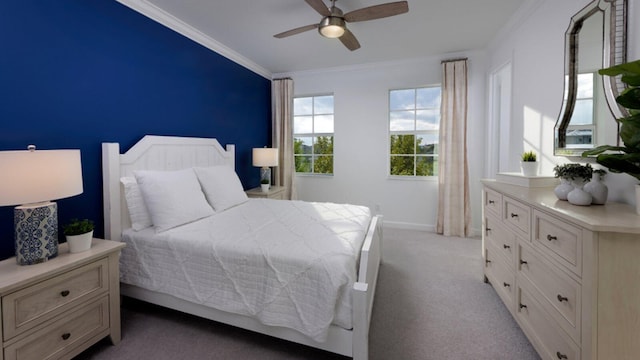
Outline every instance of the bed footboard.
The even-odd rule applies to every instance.
[[[379,266],[382,260],[382,216],[378,215],[373,218],[368,229],[361,252],[358,279],[353,288],[353,360],[368,360],[368,335],[373,303],[378,276]]]

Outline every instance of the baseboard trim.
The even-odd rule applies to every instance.
[[[436,229],[435,225],[412,223],[392,221],[389,221],[385,219],[384,224],[384,228],[388,228],[408,230],[414,230],[435,233]],[[479,228],[472,228],[468,237],[481,237],[482,233]]]

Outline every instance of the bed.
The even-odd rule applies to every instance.
[[[105,238],[129,243],[121,258],[121,291],[123,295],[234,326],[358,359],[368,359],[368,333],[379,267],[382,257],[382,218],[352,205],[310,203],[282,200],[253,199],[193,222],[168,229],[158,236],[152,228],[137,229],[138,222],[129,211],[125,197],[126,180],[141,173],[159,171],[176,172],[215,167],[235,168],[235,149],[233,145],[223,148],[216,139],[208,138],[153,136],[147,135],[122,155],[118,143],[103,143],[102,150]],[[324,271],[321,275],[337,282],[335,291],[324,291],[337,303],[329,315],[321,306],[305,303],[305,298],[314,298],[317,294],[303,296],[309,288],[291,281],[293,290],[287,289],[289,298],[296,297],[291,304],[284,304],[279,300],[269,302],[269,308],[251,309],[236,309],[232,298],[223,306],[215,305],[214,298],[229,298],[238,292],[238,280],[225,280],[213,285],[194,281],[190,275],[184,280],[178,278],[177,285],[167,286],[164,278],[146,279],[149,274],[175,274],[201,268],[214,260],[227,274],[235,266],[247,282],[260,283],[260,277],[250,277],[265,272],[257,270],[255,263],[263,262],[268,271],[278,270],[277,277],[286,277],[285,269],[290,267],[285,261],[307,264],[322,262]],[[295,251],[285,252],[283,248],[296,248],[294,239],[286,240],[291,232],[306,232],[315,235]],[[341,237],[341,246],[315,249],[313,244],[322,243],[322,236],[331,237],[334,233]],[[276,316],[285,305],[295,307],[302,320]],[[225,232],[259,245],[242,248],[241,242],[223,240]],[[198,244],[180,245],[187,234],[197,234]],[[330,270],[338,267],[353,268],[352,275],[332,274]],[[252,260],[247,251],[272,256],[265,260]],[[346,259],[346,265],[328,262],[326,254],[334,258]],[[160,254],[162,260],[151,261],[145,258],[152,253]],[[207,254],[203,260],[193,260],[196,253]],[[333,219],[339,230],[332,230],[330,223]],[[300,259],[301,253],[308,253],[309,259]],[[270,242],[281,244],[273,248],[267,247]],[[308,221],[292,230],[301,221]],[[310,275],[312,281],[321,281]],[[328,315],[332,321],[325,323]],[[225,293],[225,286],[231,289]]]

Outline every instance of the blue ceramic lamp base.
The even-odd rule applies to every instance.
[[[15,250],[16,258],[18,265],[30,265],[44,262],[57,256],[58,252],[58,235],[57,204],[53,202],[42,203],[18,206],[14,208]]]

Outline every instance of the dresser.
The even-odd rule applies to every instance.
[[[555,197],[552,187],[529,188],[483,179],[483,253],[485,281],[490,283],[543,359],[605,359],[640,359],[640,217],[632,206],[616,203],[584,207],[572,205]]]
[[[2,323],[0,330],[3,347],[0,359],[11,360],[69,359],[78,354],[104,337],[109,336],[112,343],[117,344],[121,340],[120,328],[119,253],[124,243],[93,239],[91,249],[83,252],[70,254],[66,243],[59,245],[59,256],[46,262],[34,265],[24,266],[17,265],[14,257],[0,262],[0,288]]]
[[[271,186],[268,192],[263,192],[261,187],[254,188],[246,191],[247,196],[250,198],[263,198],[283,200],[285,199],[285,187],[281,186]]]

